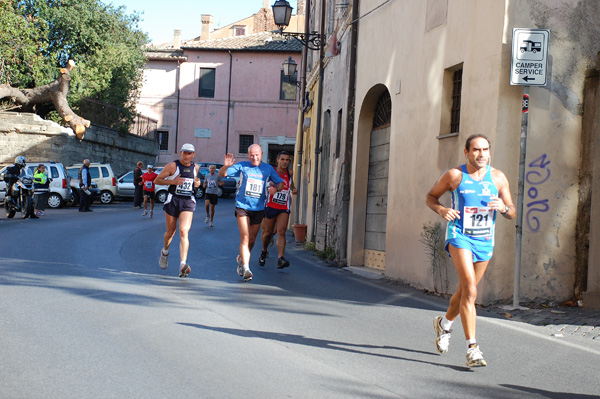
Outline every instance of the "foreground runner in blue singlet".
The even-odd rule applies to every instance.
[[[476,329],[476,313],[475,302],[477,295],[477,286],[484,274],[493,252],[495,220],[497,211],[508,220],[516,217],[516,210],[513,204],[508,182],[505,175],[499,170],[489,166],[490,154],[490,142],[484,135],[473,135],[467,139],[464,151],[467,162],[463,165],[445,172],[427,195],[426,204],[448,222],[446,233],[446,249],[451,257],[459,278],[458,288],[451,298],[446,315],[434,318],[435,342],[437,350],[444,354],[448,349],[452,322],[460,315],[467,344],[466,364],[470,367],[487,366],[475,337]],[[452,205],[448,209],[440,204],[439,199],[445,192],[452,192]]]
[[[154,181],[156,185],[168,185],[168,195],[163,207],[165,212],[166,230],[163,238],[164,244],[159,260],[159,265],[163,270],[168,267],[169,248],[179,221],[180,247],[180,260],[179,277],[187,277],[191,270],[187,262],[187,255],[189,246],[188,233],[191,226],[196,204],[193,189],[200,186],[198,175],[199,166],[192,161],[196,151],[192,144],[183,144],[180,153],[180,159],[167,164]]]
[[[219,169],[219,176],[241,176],[242,180],[236,196],[236,206],[235,210],[240,236],[239,256],[237,256],[238,274],[246,281],[252,280],[253,275],[249,268],[250,254],[253,247],[264,216],[266,193],[265,187],[268,179],[275,185],[268,187],[268,192],[272,195],[283,190],[283,181],[272,166],[262,162],[263,151],[257,143],[248,147],[248,156],[251,161],[243,161],[236,164],[232,154],[227,154],[224,159],[224,166]]]

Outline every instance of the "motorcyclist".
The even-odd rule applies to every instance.
[[[15,165],[11,166],[7,168],[4,174],[4,179],[7,184],[6,201],[14,201],[11,196],[12,190],[13,185],[17,182],[23,168],[25,168],[27,160],[24,156],[17,156],[15,159]]]

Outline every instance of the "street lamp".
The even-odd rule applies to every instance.
[[[275,24],[279,27],[279,33],[286,38],[292,37],[301,42],[303,45],[312,50],[320,50],[322,47],[325,40],[325,36],[314,31],[310,33],[282,32],[289,25],[292,9],[288,1],[284,0],[278,0],[272,5],[274,20]]]
[[[283,62],[283,70],[285,75],[291,78],[295,73],[297,68],[297,63],[293,60],[291,56],[289,56],[287,60]]]
[[[289,83],[295,83],[296,86],[300,87],[300,81],[294,78],[297,68],[297,63],[293,60],[291,56],[289,56],[287,60],[284,61],[282,65],[283,67],[283,71],[284,75],[288,77]]]

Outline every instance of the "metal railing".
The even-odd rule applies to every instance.
[[[119,131],[125,130],[130,134],[136,135],[154,141],[158,142],[157,126],[158,121],[138,113],[133,118],[133,123],[128,126],[126,122],[127,118],[127,110],[104,102],[88,98],[81,99],[79,109],[81,116],[89,120],[92,124],[105,127]]]

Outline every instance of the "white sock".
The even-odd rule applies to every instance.
[[[166,256],[168,256],[169,252],[170,251],[163,248],[162,250],[162,254]]]
[[[467,349],[469,349],[469,345],[474,344],[476,344],[476,340],[475,338],[471,338],[471,339],[466,340]]]
[[[249,269],[249,264],[244,264],[243,267],[243,269]]]
[[[448,320],[446,317],[447,316],[443,316],[440,322],[440,325],[442,329],[446,331],[450,331],[453,321]]]

